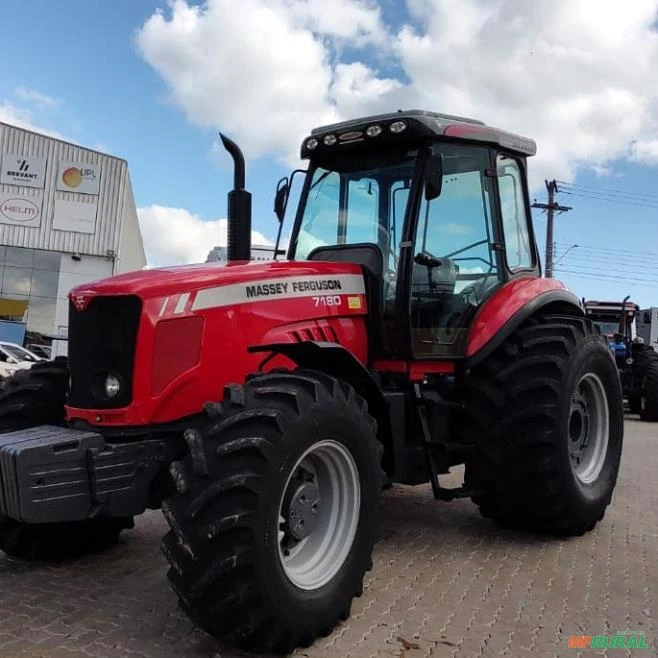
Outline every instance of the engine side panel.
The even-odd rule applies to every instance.
[[[211,286],[184,287],[174,294],[160,287],[157,295],[143,300],[143,310],[138,332],[131,405],[116,409],[105,408],[85,409],[67,407],[67,419],[83,419],[94,426],[149,425],[168,422],[199,413],[205,401],[221,401],[224,385],[243,382],[245,375],[256,370],[266,355],[247,352],[248,347],[261,344],[301,342],[307,340],[338,343],[347,349],[363,364],[367,360],[366,303],[364,282],[360,268],[347,264],[315,263],[311,266],[282,268],[279,262],[270,272],[259,262],[260,276],[253,276],[249,265],[242,266],[247,273],[241,284],[233,266],[232,281],[220,280]],[[267,368],[292,364],[284,357],[276,357]],[[95,295],[96,290],[72,291],[71,296]],[[173,339],[176,335],[181,343],[179,351]],[[105,292],[101,283],[99,292]]]

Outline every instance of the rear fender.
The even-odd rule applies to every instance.
[[[277,355],[283,356],[302,368],[316,370],[345,381],[350,384],[367,403],[369,412],[378,423],[379,437],[385,448],[384,463],[385,470],[392,468],[392,436],[389,406],[379,385],[367,368],[347,349],[340,344],[315,341],[307,341],[298,343],[280,343],[252,346],[248,348],[248,352],[269,352],[272,356]]]
[[[466,347],[466,364],[468,368],[475,366],[497,349],[523,322],[538,312],[562,314],[581,317],[586,317],[580,299],[560,281],[550,278],[535,278],[523,277],[510,282],[491,296],[478,312],[472,327]]]

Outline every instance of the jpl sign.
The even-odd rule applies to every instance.
[[[14,225],[30,227],[39,227],[41,218],[42,196],[24,196],[13,193],[0,192],[0,223]]]

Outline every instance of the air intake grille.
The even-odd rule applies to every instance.
[[[141,300],[135,296],[109,296],[93,298],[84,310],[78,312],[70,302],[69,307],[69,334],[68,361],[71,378],[71,387],[69,395],[69,404],[76,408],[98,409],[121,408],[131,403],[133,392],[133,375],[137,334],[141,311]],[[104,386],[108,374],[112,374],[119,379],[121,386],[118,394],[111,398],[106,397]]]

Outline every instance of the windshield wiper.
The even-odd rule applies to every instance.
[[[332,171],[328,170],[318,178],[318,180],[313,183],[309,189],[309,191],[313,190],[316,186],[322,182],[328,175],[332,173]]]

